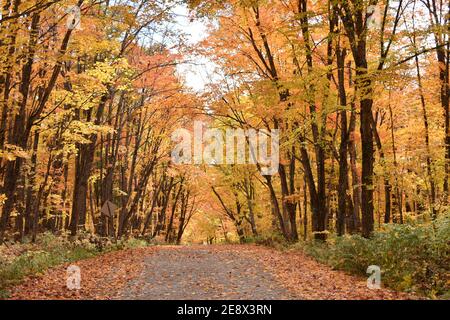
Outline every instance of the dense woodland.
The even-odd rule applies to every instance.
[[[0,186],[1,207],[0,239],[35,239],[38,234],[48,231],[56,234],[88,232],[104,237],[143,237],[172,243],[205,241],[218,242],[278,235],[289,241],[315,238],[323,241],[330,235],[359,234],[367,238],[388,224],[431,223],[448,213],[450,164],[449,83],[450,43],[450,2],[442,0],[266,0],[196,1],[134,0],[1,0],[0,35]],[[275,176],[262,176],[257,165],[174,165],[171,160],[171,133],[176,128],[191,128],[194,121],[199,119],[216,128],[279,129],[281,133],[281,163]],[[208,60],[214,75],[203,92],[195,92],[187,86],[178,66],[195,63],[200,57]],[[207,23],[208,33],[203,41],[192,45],[177,27],[176,6],[188,6],[191,19]],[[109,200],[118,207],[113,213],[101,210]],[[80,24],[69,10],[73,5],[81,10]]]

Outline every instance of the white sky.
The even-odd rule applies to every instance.
[[[210,75],[213,69],[212,63],[205,58],[200,58],[196,57],[192,63],[179,65],[177,68],[178,74],[184,79],[186,86],[197,92],[201,92],[204,91],[205,87],[209,82]],[[190,21],[188,9],[185,5],[180,5],[173,10],[177,16],[176,21],[177,26],[186,34],[189,44],[195,45],[206,38],[208,34],[207,27],[203,22],[197,19]]]

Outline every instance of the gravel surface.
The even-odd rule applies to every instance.
[[[174,300],[190,299],[194,300],[237,299],[272,300],[292,299],[291,293],[276,280],[273,275],[266,271],[260,262],[256,259],[232,250],[219,250],[206,247],[197,246],[195,247],[167,247],[145,258],[143,270],[141,274],[122,289],[117,298],[122,299],[163,300],[169,299]]]

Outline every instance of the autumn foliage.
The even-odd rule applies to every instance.
[[[354,235],[358,245],[379,238],[399,225],[426,230],[426,239],[434,239],[433,226],[442,224],[449,212],[450,147],[449,74],[450,5],[448,1],[282,0],[173,1],[7,0],[2,2],[0,24],[0,241],[35,239],[41,232],[70,233],[73,238],[84,231],[108,239],[135,237],[175,244],[183,242],[210,243],[255,241],[266,244],[316,239],[322,242],[338,237],[337,243],[347,246],[345,235]],[[178,128],[191,128],[196,119],[221,130],[234,129],[280,130],[280,164],[274,176],[261,175],[260,165],[173,165],[171,133]],[[209,28],[203,40],[192,45],[177,28],[175,9],[180,6],[189,8],[189,19],[201,21]],[[188,88],[178,65],[194,63],[206,58],[210,79],[201,93]],[[429,272],[439,277],[439,290],[444,291],[442,264],[435,263],[416,277],[420,278]],[[66,9],[79,7],[80,24],[73,27],[74,14]],[[108,203],[114,204],[114,213],[102,210]],[[449,250],[443,235],[439,250]]]

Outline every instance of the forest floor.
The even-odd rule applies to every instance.
[[[160,246],[132,249],[109,253],[96,257],[72,263],[81,269],[81,290],[70,290],[66,286],[66,265],[50,269],[43,275],[26,279],[21,285],[11,288],[11,299],[168,299],[172,300],[183,299],[224,299],[286,300],[290,299],[415,299],[414,296],[385,289],[371,290],[366,287],[366,278],[352,276],[319,263],[299,252],[288,252],[252,245],[223,245],[205,246]]]

